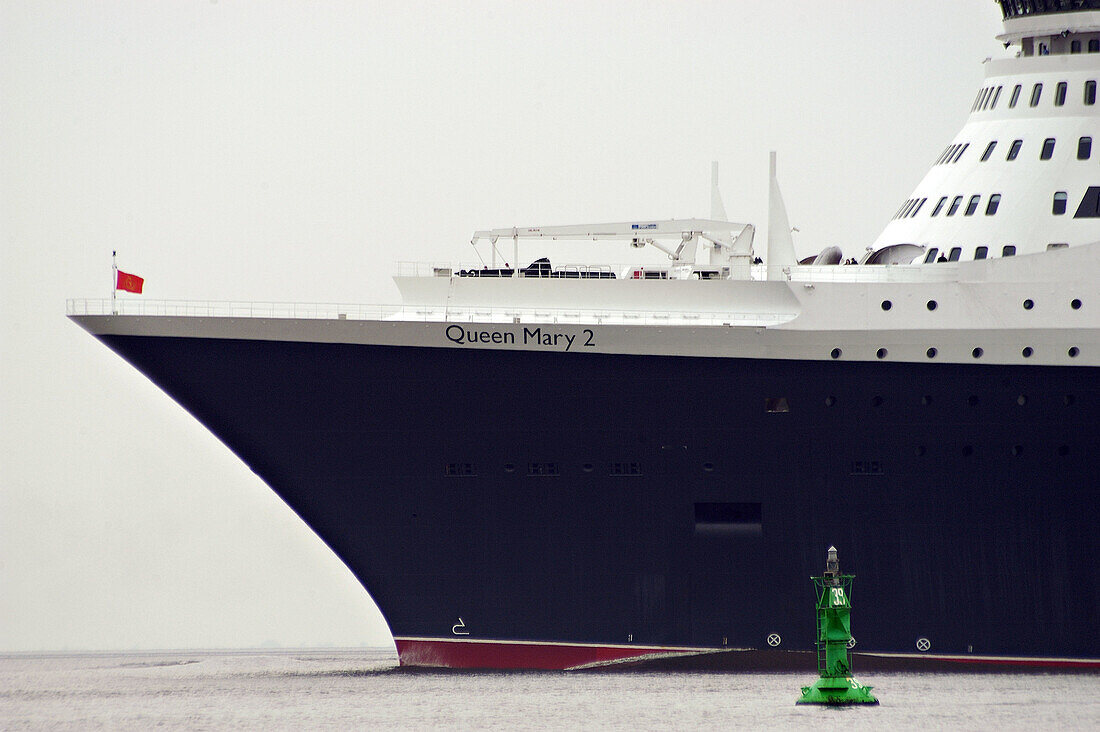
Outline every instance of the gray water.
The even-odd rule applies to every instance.
[[[371,729],[727,729],[749,726],[761,729],[1027,729],[1100,729],[1100,675],[857,673],[859,680],[874,686],[881,706],[843,709],[794,706],[800,687],[813,681],[813,674],[789,673],[524,672],[520,673],[442,672],[397,669],[392,650],[190,651],[146,653],[24,654],[0,655],[0,729],[311,729],[316,728]]]

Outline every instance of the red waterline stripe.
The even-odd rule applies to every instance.
[[[967,665],[985,665],[1037,667],[1087,668],[1100,669],[1100,659],[1021,657],[969,656],[951,656],[940,654],[924,654],[865,652],[856,654],[862,656],[892,659],[955,663]]]
[[[1018,658],[998,658],[994,657],[980,658],[952,657],[943,657],[942,660],[953,663],[966,664],[1013,665],[1033,667],[1093,668],[1100,669],[1100,661],[1090,660],[1060,659],[1048,659],[1038,658],[1034,659]]]
[[[561,670],[597,664],[611,663],[650,656],[680,655],[710,652],[711,649],[621,646],[607,646],[576,644],[530,643],[480,641],[461,641],[407,638],[394,638],[401,666],[465,669],[520,669]]]

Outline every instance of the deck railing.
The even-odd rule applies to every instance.
[[[632,324],[737,325],[768,326],[790,321],[796,313],[732,312],[699,312],[683,311],[484,307],[439,307],[412,305],[373,305],[330,303],[289,303],[267,302],[155,300],[120,297],[113,301],[109,299],[71,299],[67,301],[67,314],[72,316],[101,315],[176,317],[302,319],[479,323],[529,323]]]
[[[751,265],[748,278],[753,281],[785,280],[803,283],[822,282],[944,282],[958,279],[959,262],[947,262],[925,265],[920,264],[904,265],[895,264],[850,266],[846,265],[813,266],[809,265],[783,266]],[[555,278],[597,279],[592,275],[580,275],[575,273],[611,272],[618,279],[634,279],[631,275],[636,270],[649,275],[639,274],[638,279],[653,279],[655,273],[665,271],[669,279],[692,279],[692,265],[667,263],[581,265],[570,263],[552,264]],[[398,277],[456,277],[460,271],[480,271],[484,267],[479,263],[421,262],[398,262],[396,266]],[[696,264],[693,271],[707,273],[721,270],[719,265]],[[503,269],[504,261],[497,264]],[[523,279],[522,268],[518,277]],[[546,276],[532,279],[545,280]],[[735,271],[733,279],[739,279]]]

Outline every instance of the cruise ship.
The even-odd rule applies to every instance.
[[[854,653],[914,661],[1100,667],[1100,438],[1100,105],[1100,0],[1002,0],[1004,58],[988,60],[967,118],[874,242],[855,241],[798,259],[772,161],[767,236],[727,218],[713,169],[709,218],[481,229],[472,238],[483,259],[474,265],[405,266],[395,279],[404,302],[392,307],[71,300],[68,316],[182,405],[268,484],[354,573],[385,615],[402,665],[462,668],[580,668],[669,657],[763,659],[815,649],[810,576],[831,544],[856,577]],[[567,241],[610,240],[626,264],[572,263],[560,252]]]

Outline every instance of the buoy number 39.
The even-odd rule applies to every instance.
[[[843,588],[838,587],[831,589],[833,603],[834,607],[838,605],[842,606],[847,604],[845,593]]]

